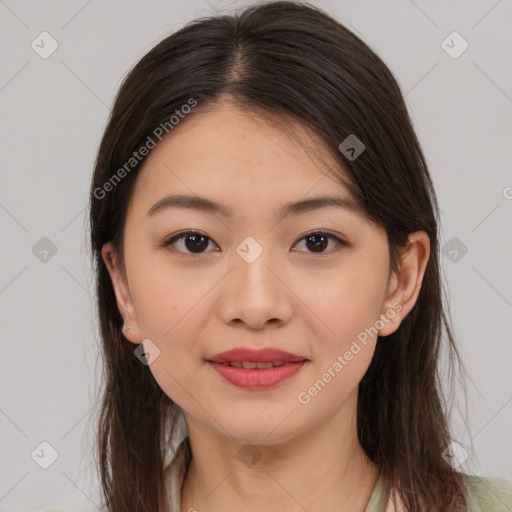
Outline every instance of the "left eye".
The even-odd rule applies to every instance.
[[[204,250],[208,245],[208,241],[214,242],[208,236],[196,231],[186,231],[172,237],[162,243],[161,247],[173,246],[179,242],[183,242],[186,250],[178,252],[189,252],[193,254],[199,254],[205,252]],[[339,237],[327,232],[317,231],[308,234],[301,238],[300,241],[304,240],[307,247],[312,248],[312,253],[323,253],[325,248],[328,244],[329,239],[335,241],[338,246],[347,246],[348,244]]]
[[[333,240],[339,246],[347,246],[348,244],[343,240],[337,236],[334,235],[327,232],[319,231],[310,233],[304,236],[301,240],[305,240],[305,245],[312,244],[308,247],[313,247],[313,253],[323,253],[325,248],[328,244],[328,240]]]

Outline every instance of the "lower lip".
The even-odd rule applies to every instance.
[[[208,361],[215,371],[228,381],[234,385],[242,388],[255,389],[262,389],[272,387],[286,380],[296,374],[304,365],[306,361],[285,363],[278,367],[274,367],[266,369],[250,369],[238,368],[210,361]]]

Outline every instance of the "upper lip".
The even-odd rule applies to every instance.
[[[218,354],[207,360],[209,361],[218,363],[229,362],[275,362],[279,361],[284,362],[298,362],[308,360],[304,357],[281,350],[272,348],[266,348],[257,350],[244,348],[238,348],[227,351]]]

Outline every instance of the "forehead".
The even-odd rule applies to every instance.
[[[345,171],[319,138],[300,122],[277,116],[270,117],[257,115],[252,111],[225,102],[209,106],[202,111],[198,110],[181,121],[147,156],[137,177],[133,196],[134,208],[150,208],[154,202],[170,192],[208,197],[228,205],[232,198],[233,205],[257,208],[271,203],[280,204],[309,196],[327,193],[341,195],[355,201],[348,189],[340,180],[340,174],[347,180]]]

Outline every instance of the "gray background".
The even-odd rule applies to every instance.
[[[99,368],[92,279],[87,252],[87,199],[94,157],[116,91],[129,68],[158,41],[192,19],[249,4],[216,0],[122,2],[91,0],[56,2],[0,0],[0,116],[1,165],[0,216],[2,239],[0,279],[0,307],[3,356],[0,363],[0,426],[1,430],[0,511],[41,510],[52,505],[68,512],[96,510],[100,490],[91,460],[92,425]],[[382,57],[400,83],[433,175],[442,211],[442,245],[449,243],[449,252],[441,260],[448,284],[456,335],[469,375],[469,431],[455,411],[452,421],[456,437],[469,453],[460,469],[474,474],[512,478],[512,313],[512,227],[511,122],[512,70],[510,65],[512,6],[511,1],[312,1],[352,29]],[[440,43],[455,30],[470,44],[457,59],[448,55]],[[30,45],[46,30],[60,46],[45,60]],[[46,470],[35,462],[51,456],[51,449],[39,444],[46,440],[59,456]],[[41,252],[49,247],[48,238],[58,252]],[[460,41],[449,44],[460,50]]]

